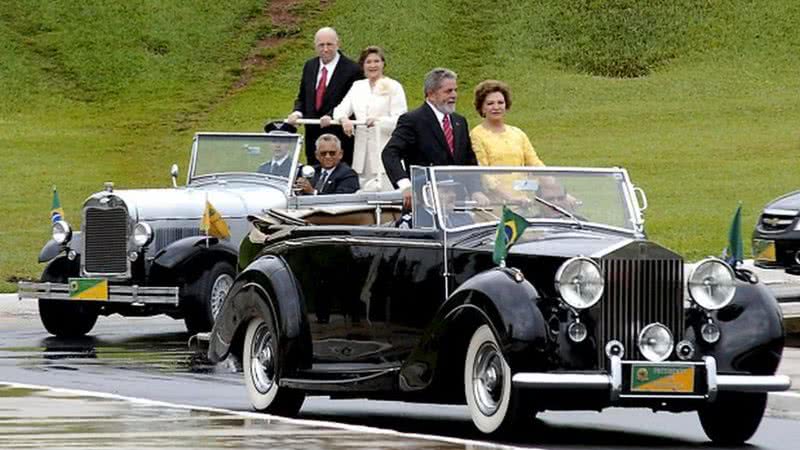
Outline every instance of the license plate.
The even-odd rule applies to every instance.
[[[70,299],[81,300],[93,300],[104,301],[108,300],[108,282],[106,279],[96,278],[71,278],[68,280],[69,286],[69,295]]]
[[[754,259],[758,261],[771,262],[773,263],[776,262],[775,246],[775,242],[771,240],[753,239],[752,243]]]
[[[681,393],[694,393],[695,366],[668,365],[641,365],[633,364],[631,367],[631,392]]]

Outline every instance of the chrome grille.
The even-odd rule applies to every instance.
[[[603,259],[601,265],[605,279],[606,287],[604,295],[600,302],[600,308],[598,353],[601,368],[605,368],[607,361],[604,347],[609,340],[616,339],[623,343],[625,350],[625,359],[642,359],[637,344],[639,331],[650,323],[659,322],[668,327],[672,332],[676,342],[682,339],[684,327],[683,286],[683,261],[679,259]]]
[[[85,210],[83,230],[84,250],[83,258],[85,272],[90,273],[117,274],[126,273],[128,268],[127,253],[127,244],[128,238],[127,234],[128,214],[124,208],[113,208],[107,209],[90,207]]]
[[[168,227],[166,228],[157,228],[155,231],[155,235],[153,244],[154,246],[154,251],[158,251],[163,248],[176,241],[187,237],[200,235],[199,227]]]
[[[794,222],[795,216],[791,216],[775,214],[765,212],[760,216],[758,225],[761,230],[765,232],[779,232],[786,229]]]

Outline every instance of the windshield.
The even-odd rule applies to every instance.
[[[258,173],[286,178],[290,177],[292,168],[296,167],[300,141],[299,134],[197,134],[195,142],[192,178],[211,174],[234,173]]]
[[[503,206],[531,221],[565,221],[579,227],[591,223],[636,231],[638,212],[631,199],[632,190],[625,171],[621,169],[532,168],[448,167],[438,167],[427,170],[415,167],[412,174],[415,222],[424,227],[426,222],[432,226],[431,212],[435,209],[440,216],[439,225],[449,229],[485,223],[496,224],[502,214]]]

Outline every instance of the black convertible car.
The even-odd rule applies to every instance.
[[[767,204],[760,215],[752,236],[752,245],[755,266],[765,268],[781,268],[794,275],[800,275],[800,190],[783,195]]]
[[[217,362],[231,355],[242,361],[246,388],[255,410],[284,415],[297,414],[307,394],[467,405],[475,427],[487,434],[502,433],[530,422],[538,411],[640,407],[669,411],[697,411],[704,430],[714,442],[737,443],[751,438],[764,414],[767,392],[787,390],[790,379],[776,374],[785,340],[781,312],[767,288],[713,257],[702,261],[689,270],[681,256],[644,238],[642,212],[647,200],[622,169],[413,167],[413,218],[404,221],[397,205],[384,202],[336,207],[272,210],[268,216],[252,219],[254,228],[240,252],[249,261],[235,280],[210,336],[209,358]],[[501,267],[492,263],[496,232],[503,205],[525,218],[529,224]]]

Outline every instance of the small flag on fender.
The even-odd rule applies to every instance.
[[[742,206],[740,202],[735,212],[728,233],[728,245],[723,252],[723,259],[732,266],[735,267],[743,261],[743,256],[744,252],[743,247],[743,243],[741,235],[741,212]]]
[[[227,224],[220,214],[206,198],[205,208],[199,230],[207,235],[225,239],[230,237],[230,231]]]
[[[56,186],[53,186],[53,197],[51,211],[51,223],[53,224],[59,221],[64,220],[65,215],[62,207],[60,201],[57,191]]]
[[[501,219],[498,224],[495,241],[493,257],[494,264],[504,265],[504,261],[510,248],[519,238],[527,227],[528,223],[526,219],[504,206]]]

